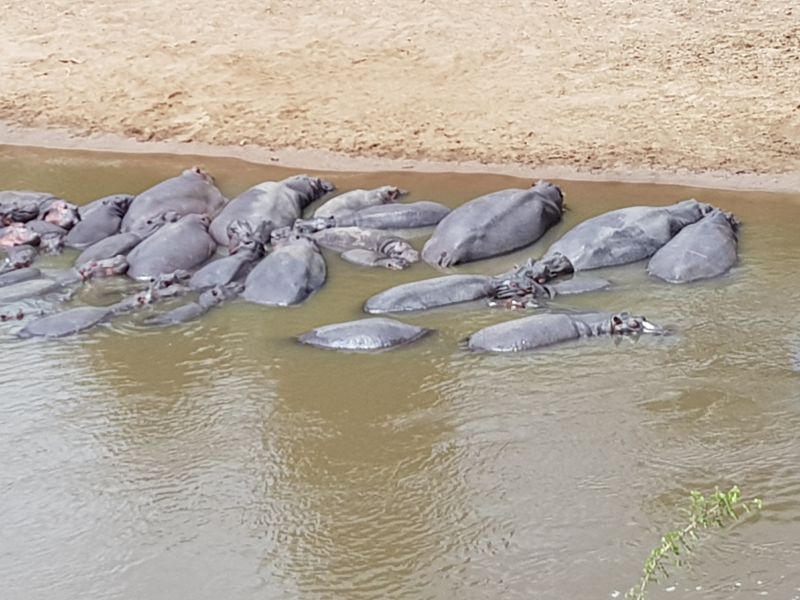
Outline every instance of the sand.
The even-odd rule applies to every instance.
[[[420,161],[496,165],[533,170],[563,168],[580,173],[720,174],[724,177],[796,177],[800,166],[800,14],[795,0],[660,0],[529,0],[486,2],[475,0],[350,0],[337,2],[305,0],[214,2],[209,0],[65,1],[30,3],[0,0],[0,122],[0,143],[17,141],[27,127],[41,133],[56,127],[78,138],[156,141],[216,148],[254,148],[276,160],[296,150],[415,164]]]

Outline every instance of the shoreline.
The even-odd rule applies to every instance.
[[[534,179],[552,179],[569,181],[671,185],[709,189],[795,194],[800,192],[800,170],[786,173],[734,173],[721,171],[693,172],[688,170],[618,169],[589,170],[567,165],[545,165],[537,168],[511,164],[468,161],[447,161],[399,159],[349,155],[322,150],[272,149],[256,145],[218,145],[199,142],[161,141],[143,141],[114,134],[98,134],[87,136],[61,128],[27,128],[0,122],[0,145],[62,150],[71,150],[104,153],[139,154],[163,154],[205,157],[233,158],[253,163],[295,169],[323,171],[372,172],[413,171],[428,173],[484,173]]]

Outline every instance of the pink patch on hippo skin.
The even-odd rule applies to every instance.
[[[40,235],[30,230],[22,224],[15,223],[5,228],[0,239],[0,246],[7,247],[13,247],[27,244],[34,245],[40,243]]]
[[[80,219],[77,208],[64,201],[59,200],[52,203],[48,208],[42,217],[44,221],[58,226],[68,230],[75,225]]]

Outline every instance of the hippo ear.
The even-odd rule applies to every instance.
[[[617,314],[616,314],[612,316],[612,323],[617,326],[618,326],[623,324],[623,320],[621,315]]]

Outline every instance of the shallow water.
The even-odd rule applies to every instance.
[[[15,599],[160,598],[615,598],[637,582],[645,559],[662,533],[679,524],[689,491],[739,484],[746,496],[763,498],[765,510],[701,541],[686,565],[653,589],[651,598],[800,598],[800,377],[792,365],[800,344],[800,197],[655,186],[562,182],[570,209],[563,223],[532,248],[456,271],[495,273],[540,252],[570,226],[595,214],[631,204],[666,204],[691,196],[734,211],[743,222],[739,264],[727,278],[695,285],[673,286],[649,280],[641,264],[594,272],[615,282],[613,290],[553,302],[555,308],[630,310],[674,330],[674,336],[635,341],[596,339],[537,353],[501,356],[468,353],[463,339],[483,326],[521,315],[475,304],[400,317],[437,331],[415,345],[376,355],[339,354],[298,345],[292,338],[316,326],[360,317],[363,299],[392,285],[437,274],[423,263],[401,273],[354,267],[327,253],[330,280],[323,290],[298,309],[273,309],[237,302],[213,311],[200,322],[165,330],[146,329],[136,314],[72,339],[47,342],[12,338],[19,324],[0,324],[0,432],[1,596]],[[37,189],[81,203],[115,192],[135,193],[196,163],[208,168],[229,197],[262,180],[283,178],[289,171],[227,159],[97,154],[0,147],[0,189]],[[327,175],[341,189],[392,184],[453,206],[486,191],[529,183],[500,176],[402,173]],[[107,282],[82,289],[73,303],[111,303]],[[50,264],[69,264],[69,255]]]

